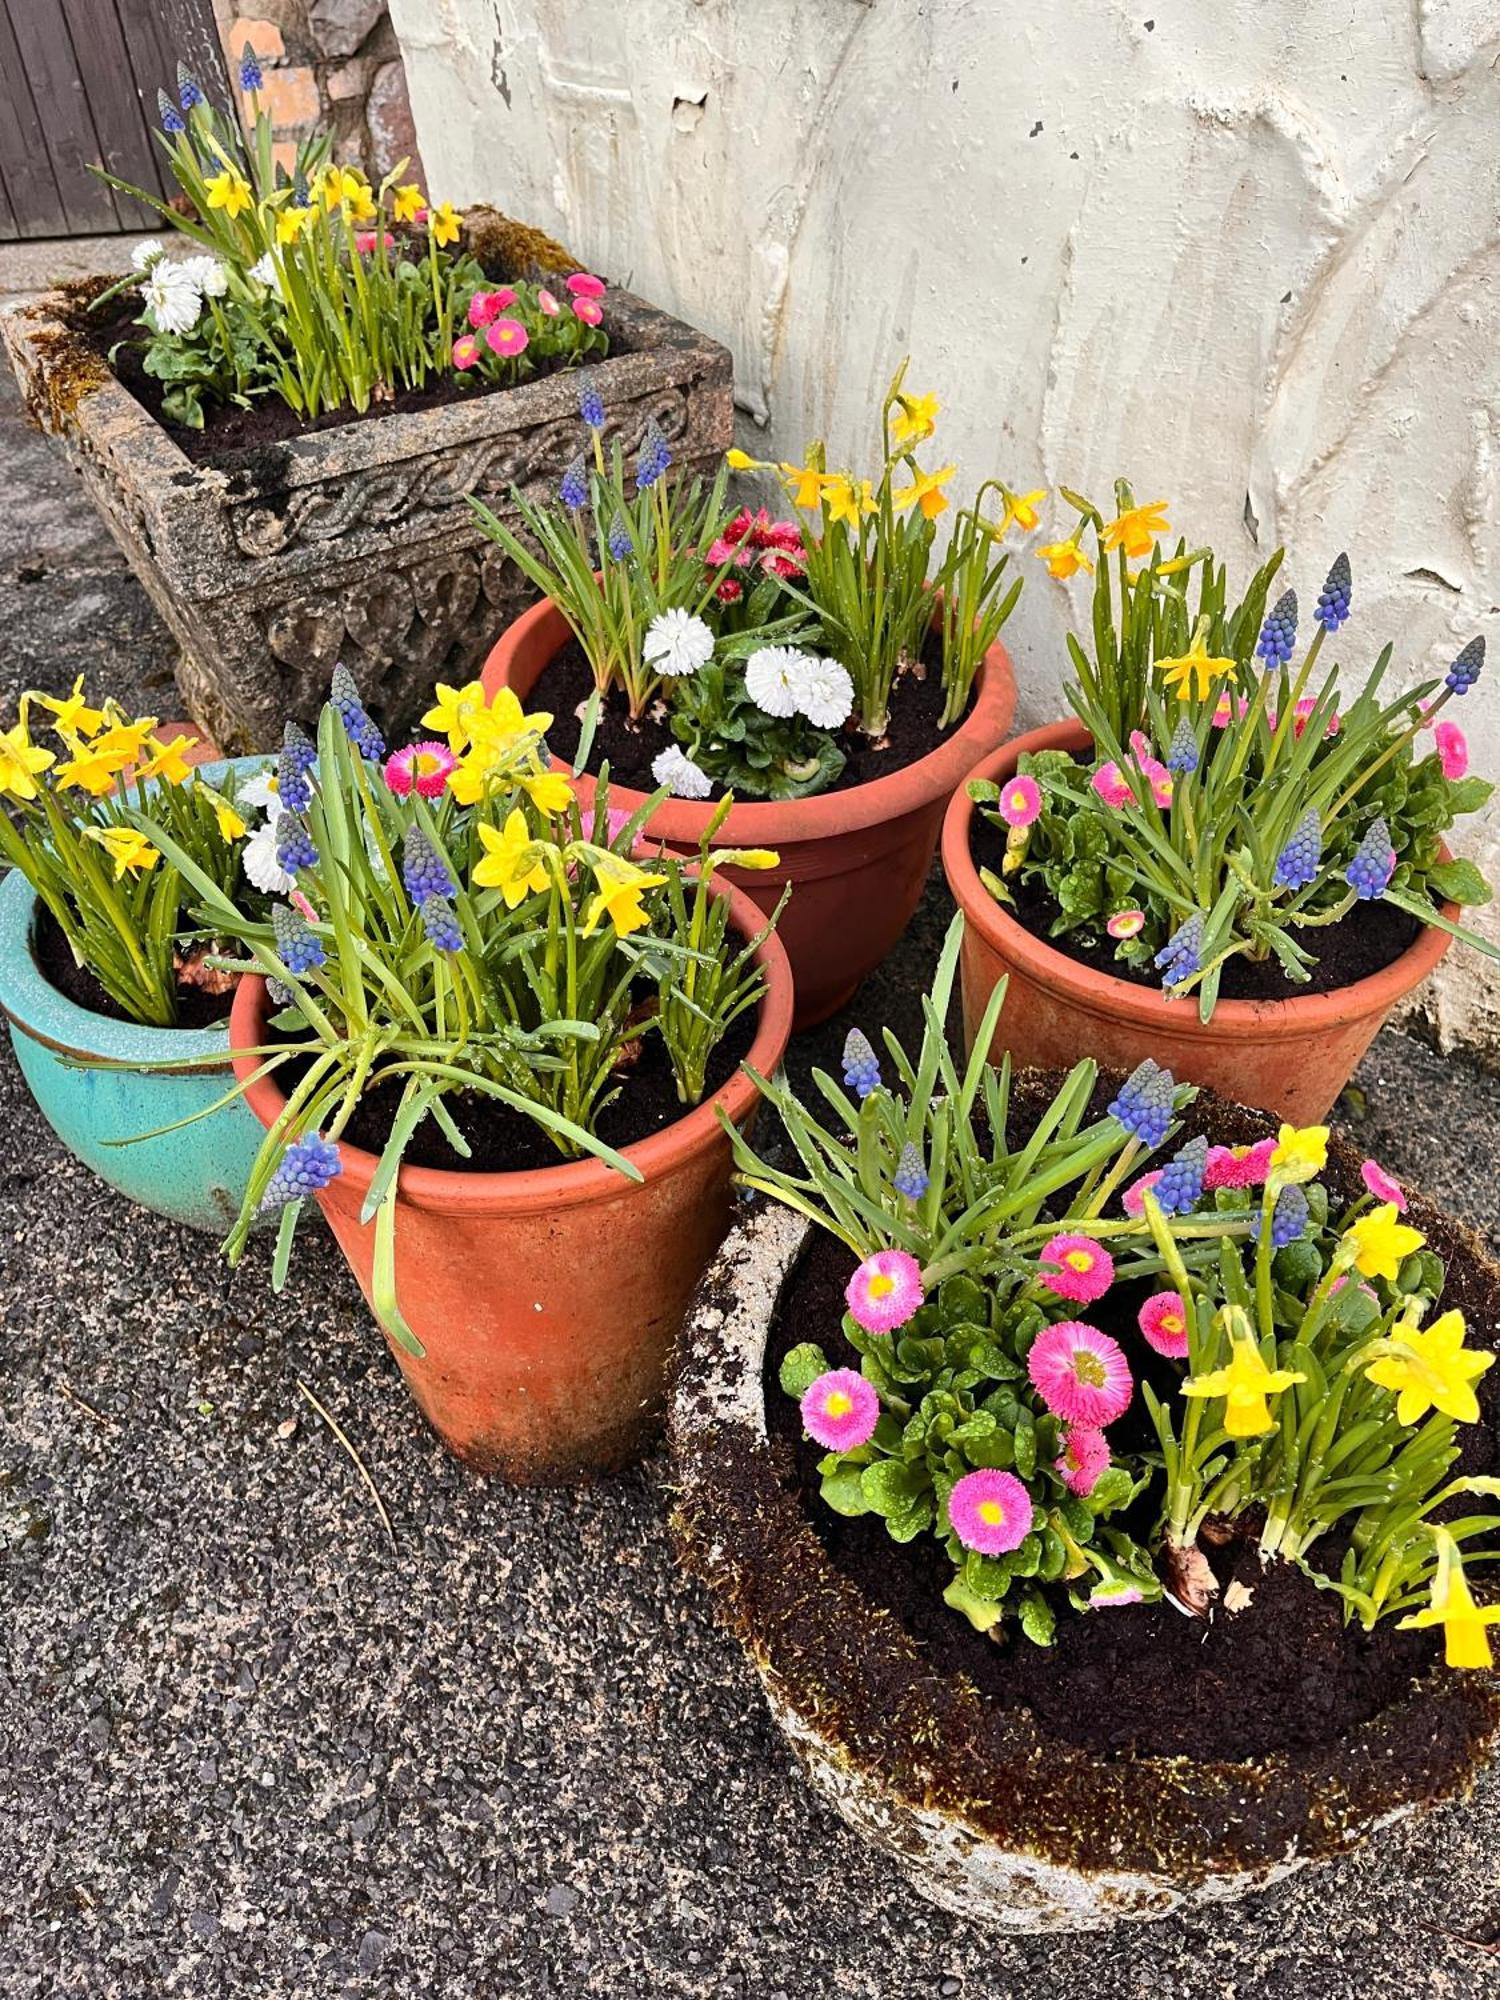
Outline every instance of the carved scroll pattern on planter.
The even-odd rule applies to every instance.
[[[428,518],[462,506],[467,494],[503,502],[512,487],[558,478],[581,449],[585,435],[580,419],[568,416],[529,431],[507,433],[443,453],[330,480],[323,484],[289,490],[272,505],[258,500],[230,510],[228,526],[241,553],[254,558],[274,557],[299,543],[335,541],[354,530],[416,521],[418,533],[431,529]],[[631,405],[606,425],[606,450],[617,437],[627,462],[634,458],[648,420],[653,418],[670,441],[685,435],[691,417],[687,390],[670,386]]]

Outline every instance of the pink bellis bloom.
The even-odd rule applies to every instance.
[[[1113,810],[1119,810],[1134,802],[1134,794],[1117,763],[1111,760],[1099,767],[1092,775],[1090,781],[1092,787],[1103,802]]]
[[[568,277],[566,281],[567,289],[574,298],[598,299],[605,295],[606,288],[604,282],[596,276],[587,273],[579,272]]]
[[[1406,1211],[1407,1201],[1401,1184],[1372,1159],[1367,1159],[1362,1163],[1360,1171],[1363,1184],[1379,1203],[1388,1203],[1393,1205],[1400,1214]]]
[[[452,358],[455,368],[461,371],[465,371],[473,367],[479,358],[479,346],[477,340],[471,335],[464,335],[454,340],[452,348]]]
[[[867,1331],[880,1333],[892,1331],[908,1322],[925,1302],[920,1267],[915,1257],[905,1251],[885,1250],[864,1259],[846,1287],[846,1303],[853,1318]]]
[[[1029,776],[1017,775],[1001,787],[998,808],[1001,817],[1012,829],[1023,829],[1032,825],[1039,816],[1042,808],[1042,795],[1037,781]]]
[[[1102,1432],[1076,1425],[1069,1425],[1064,1432],[1062,1452],[1053,1466],[1069,1492],[1077,1497],[1087,1497],[1093,1490],[1100,1476],[1111,1465],[1111,1455],[1108,1443]]]
[[[505,358],[514,358],[524,352],[529,343],[529,336],[520,322],[507,318],[499,318],[485,329],[485,341],[493,352]]]
[[[1210,1146],[1205,1163],[1204,1188],[1211,1191],[1218,1188],[1245,1189],[1264,1184],[1277,1143],[1274,1139],[1266,1139],[1249,1146]]]
[[[1123,1351],[1111,1337],[1083,1322],[1065,1321],[1044,1329],[1033,1343],[1027,1361],[1029,1378],[1049,1410],[1069,1423],[1097,1430],[1117,1419],[1129,1405],[1134,1383]]]
[[[1452,782],[1462,779],[1468,771],[1469,759],[1467,740],[1463,731],[1457,724],[1449,721],[1441,721],[1435,725],[1434,733],[1440,764],[1444,777]]]
[[[441,796],[451,772],[456,769],[458,760],[445,744],[434,741],[423,741],[406,747],[394,753],[384,765],[384,776],[391,791],[402,798],[409,796],[414,789],[421,798],[432,799]]]
[[[1171,1359],[1185,1359],[1190,1351],[1186,1310],[1181,1295],[1174,1291],[1156,1293],[1146,1300],[1138,1313],[1138,1324],[1145,1339],[1155,1352]]]
[[[1114,1265],[1110,1254],[1098,1241],[1083,1234],[1065,1233],[1054,1237],[1045,1244],[1041,1254],[1041,1282],[1057,1296],[1078,1303],[1093,1303],[1108,1291],[1114,1279]]]
[[[1108,935],[1118,941],[1128,940],[1139,934],[1146,922],[1145,912],[1137,907],[1113,912],[1106,920],[1105,928]]]
[[[364,231],[355,234],[355,248],[360,255],[369,255],[375,250],[378,238],[374,231]],[[388,232],[382,232],[380,239],[383,248],[388,250],[394,246],[395,238]]]
[[[1306,697],[1297,701],[1294,708],[1293,732],[1297,738],[1302,736],[1316,706],[1316,698]],[[1325,737],[1337,736],[1341,728],[1341,717],[1335,712],[1329,712],[1325,727]]]
[[[1133,1217],[1140,1217],[1144,1211],[1144,1197],[1162,1178],[1163,1169],[1153,1169],[1142,1175],[1125,1190],[1122,1196],[1122,1206],[1127,1214]]]
[[[602,323],[603,311],[594,297],[585,296],[575,298],[573,302],[573,311],[578,320],[590,326],[596,327]]]
[[[1025,1486],[1014,1474],[996,1469],[980,1469],[963,1475],[952,1487],[948,1502],[949,1522],[962,1545],[982,1555],[997,1556],[1016,1550],[1030,1531],[1035,1507]]]
[[[490,291],[482,291],[475,293],[470,302],[468,313],[469,324],[476,329],[487,327],[516,302],[517,293],[509,286]]]
[[[801,1397],[800,1410],[806,1432],[827,1450],[847,1452],[868,1443],[876,1427],[880,1411],[877,1393],[863,1375],[852,1369],[838,1369],[821,1374]]]
[[[554,317],[560,315],[561,307],[555,295],[548,288],[540,287],[537,293],[537,303],[540,310],[545,316]]]

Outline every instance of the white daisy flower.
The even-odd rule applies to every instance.
[[[274,763],[268,763],[237,787],[237,802],[265,811],[272,820],[279,816],[282,806],[276,786],[276,768]]]
[[[276,852],[277,842],[276,823],[280,810],[272,814],[250,833],[240,849],[241,862],[247,879],[258,889],[269,894],[287,894],[296,886],[295,879],[280,866]]]
[[[808,657],[802,673],[799,702],[801,713],[817,726],[832,729],[844,724],[852,710],[854,695],[852,680],[846,669],[834,659]]]
[[[714,648],[714,636],[704,620],[679,607],[659,614],[648,625],[643,644],[643,658],[660,675],[671,678],[682,677],[696,672],[711,659]]]
[[[666,785],[675,796],[687,799],[707,799],[712,791],[712,782],[706,773],[676,745],[670,745],[656,757],[651,767],[653,777],[657,783]]]
[[[135,247],[131,254],[131,262],[134,269],[144,273],[166,254],[164,244],[158,239],[148,239]]]
[[[791,647],[769,647],[760,649],[750,655],[745,671],[746,690],[762,712],[775,717],[788,717],[799,711],[808,656]]]
[[[180,335],[190,332],[197,324],[202,312],[202,297],[198,284],[181,266],[163,258],[152,267],[142,288],[142,295],[154,328],[161,333]]]
[[[228,288],[229,276],[227,266],[219,259],[209,254],[181,260],[178,268],[191,276],[205,297],[216,298],[224,296]]]
[[[278,299],[282,296],[280,279],[272,252],[268,251],[248,269],[248,276],[264,286]]]

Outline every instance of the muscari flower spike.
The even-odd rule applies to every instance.
[[[1389,884],[1396,865],[1396,858],[1386,820],[1378,816],[1364,834],[1347,869],[1345,878],[1360,900],[1372,900],[1381,896]]]
[[[1295,647],[1298,613],[1298,606],[1295,590],[1288,589],[1280,597],[1263,622],[1256,649],[1256,657],[1262,661],[1268,671],[1290,662]]]
[[[1316,879],[1321,862],[1322,842],[1320,822],[1317,810],[1310,807],[1300,820],[1277,859],[1274,870],[1274,882],[1280,888],[1296,891],[1308,886]]]
[[[903,1146],[893,1178],[893,1185],[901,1194],[914,1201],[919,1200],[928,1188],[929,1178],[917,1148],[913,1142],[908,1141]]]
[[[1349,617],[1352,592],[1352,573],[1347,553],[1340,553],[1334,560],[1318,598],[1314,614],[1315,621],[1330,634],[1336,632]]]
[[[1177,723],[1166,757],[1166,768],[1171,772],[1185,775],[1195,772],[1199,763],[1199,754],[1194,728],[1185,714]]]
[[[276,858],[279,866],[287,873],[293,875],[304,869],[315,867],[318,861],[317,851],[306,828],[295,810],[283,810],[276,820]]]
[[[177,77],[179,100],[183,112],[189,112],[197,106],[205,101],[203,90],[195,78],[180,61],[177,66]]]
[[[295,812],[305,811],[311,801],[312,789],[307,776],[316,759],[316,748],[295,723],[289,721],[285,727],[283,746],[278,758],[277,771],[277,798],[284,809]]]
[[[610,526],[607,541],[609,554],[617,561],[622,560],[631,553],[633,546],[629,529],[622,514],[617,512]]]
[[[263,1200],[263,1208],[279,1208],[318,1192],[341,1173],[342,1165],[337,1145],[316,1132],[297,1139],[287,1147],[274,1172]]]
[[[1158,1146],[1165,1137],[1173,1115],[1174,1078],[1148,1057],[1133,1071],[1107,1109],[1134,1139],[1149,1147]]]
[[[463,936],[456,913],[447,898],[440,894],[430,894],[421,901],[419,907],[424,930],[429,942],[440,951],[455,952],[462,948]]]
[[[247,41],[244,46],[240,60],[238,74],[241,89],[246,92],[258,92],[263,88],[264,80],[260,64],[255,52]]]
[[[1483,666],[1486,643],[1483,635],[1478,635],[1467,643],[1455,659],[1445,678],[1445,687],[1455,695],[1463,695],[1477,682]]]
[[[430,898],[449,898],[454,895],[456,886],[448,868],[430,838],[420,825],[413,824],[407,830],[403,844],[402,875],[403,883],[413,902],[422,905]]]
[[[352,673],[341,663],[335,666],[331,680],[329,699],[335,708],[351,743],[367,760],[377,761],[385,755],[385,739],[363,706]]]
[[[272,909],[272,921],[277,953],[288,972],[297,978],[326,964],[327,954],[324,945],[299,912],[284,904],[275,904]]]
[[[1208,1140],[1201,1135],[1189,1142],[1168,1162],[1152,1192],[1154,1198],[1165,1215],[1186,1215],[1194,1210],[1203,1193],[1208,1153]]]
[[[597,389],[591,385],[586,385],[579,394],[579,409],[581,418],[589,429],[596,432],[602,430],[605,420],[605,407]]]
[[[879,1060],[869,1040],[858,1028],[850,1030],[846,1038],[842,1054],[843,1079],[846,1087],[854,1091],[862,1102],[882,1083]]]
[[[580,451],[570,463],[563,474],[559,487],[559,496],[566,507],[575,512],[587,504],[589,493],[585,456]]]
[[[1204,934],[1204,918],[1202,912],[1194,911],[1155,955],[1153,962],[1161,972],[1164,987],[1176,986],[1194,977],[1201,969]]]
[[[175,136],[186,130],[185,121],[178,106],[164,89],[158,88],[157,94],[159,115],[163,130],[170,136]]]
[[[636,480],[638,491],[647,489],[663,476],[672,462],[668,443],[655,418],[647,419],[637,458]]]
[[[1282,1188],[1277,1198],[1272,1215],[1270,1236],[1273,1249],[1280,1250],[1302,1237],[1309,1218],[1309,1205],[1303,1186],[1293,1183]],[[1255,1211],[1251,1226],[1251,1239],[1259,1242],[1263,1209]]]

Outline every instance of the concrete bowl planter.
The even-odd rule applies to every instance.
[[[944,741],[918,760],[866,783],[801,799],[736,803],[715,837],[715,846],[774,848],[780,867],[759,873],[730,867],[724,873],[770,915],[788,884],[793,891],[777,927],[796,981],[796,1031],[818,1024],[845,1005],[863,979],[888,955],[912,918],[925,886],[948,799],[976,759],[1005,741],[1017,700],[1014,673],[1006,648],[997,642],[986,652],[968,714]],[[484,666],[483,682],[488,694],[509,686],[524,703],[544,670],[573,635],[562,614],[548,599],[532,607],[501,635]],[[715,803],[669,798],[654,812],[649,833],[681,856],[694,855]],[[611,804],[633,812],[648,795],[611,781]],[[583,778],[580,795],[591,796],[592,781]]]
[[[782,1206],[747,1211],[710,1266],[683,1326],[669,1417],[676,1500],[672,1523],[682,1563],[708,1587],[717,1615],[744,1647],[810,1780],[857,1834],[901,1865],[920,1894],[962,1917],[1009,1932],[1095,1930],[1234,1900],[1378,1837],[1381,1829],[1463,1793],[1494,1753],[1500,1734],[1500,1675],[1433,1668],[1399,1699],[1337,1739],[1236,1762],[1096,1751],[1051,1732],[1028,1706],[998,1706],[965,1675],[936,1671],[926,1648],[832,1561],[781,1443],[768,1437],[765,1380],[767,1337],[812,1225]],[[1500,1275],[1477,1242],[1414,1197],[1411,1215],[1456,1273],[1460,1295],[1494,1307]],[[1237,1144],[1276,1129],[1262,1116],[1215,1103],[1196,1128]],[[1342,1148],[1340,1173],[1358,1176],[1357,1156]]]
[[[159,1129],[206,1110],[234,1087],[227,1021],[201,1029],[162,1029],[119,1020],[80,1007],[49,982],[39,970],[31,948],[37,901],[25,879],[14,870],[0,882],[0,1010],[7,1018],[13,1050],[37,1105],[64,1146],[112,1187],[143,1207],[215,1236],[224,1236],[239,1211],[262,1134],[252,1114],[239,1099],[174,1132]],[[149,1065],[196,1059],[192,1070],[164,1072]],[[89,1067],[88,1057],[142,1066],[124,1069]],[[113,1143],[146,1133],[160,1133],[134,1144]],[[224,766],[204,766],[211,783]]]
[[[472,677],[497,634],[533,598],[529,584],[479,531],[465,497],[473,493],[504,514],[512,485],[539,497],[551,488],[581,445],[577,371],[566,371],[426,410],[363,418],[224,458],[221,466],[193,463],[75,330],[82,303],[98,286],[49,293],[0,317],[3,337],[32,418],[59,443],[181,649],[178,683],[189,714],[228,752],[275,747],[287,716],[310,724],[325,695],[331,668],[342,659],[392,736],[401,736],[423,710],[435,679],[460,684]],[[608,436],[631,461],[650,418],[666,433],[678,465],[713,466],[732,439],[732,364],[728,350],[630,293],[612,288],[604,304],[611,354],[586,371],[608,408]],[[491,211],[468,212],[469,244],[488,262],[490,240],[507,241]]]
[[[1160,991],[1096,970],[1033,934],[988,894],[971,851],[977,813],[965,783],[954,792],[943,827],[942,854],[947,883],[966,920],[960,972],[966,1041],[973,1036],[997,981],[1009,978],[994,1054],[1008,1047],[1019,1064],[1044,1068],[1072,1063],[1084,1050],[1105,1065],[1131,1069],[1148,1055],[1182,1079],[1214,1089],[1230,1100],[1255,1104],[1302,1125],[1323,1120],[1394,1007],[1429,977],[1452,943],[1451,936],[1430,926],[1389,966],[1348,986],[1278,1001],[1221,999],[1207,1024],[1199,1020],[1196,999],[1168,1000]],[[1020,756],[1054,748],[1082,753],[1090,742],[1081,724],[1065,721],[1015,738],[968,775],[1002,783],[1014,773]],[[1456,922],[1459,910],[1448,904],[1443,914]]]

